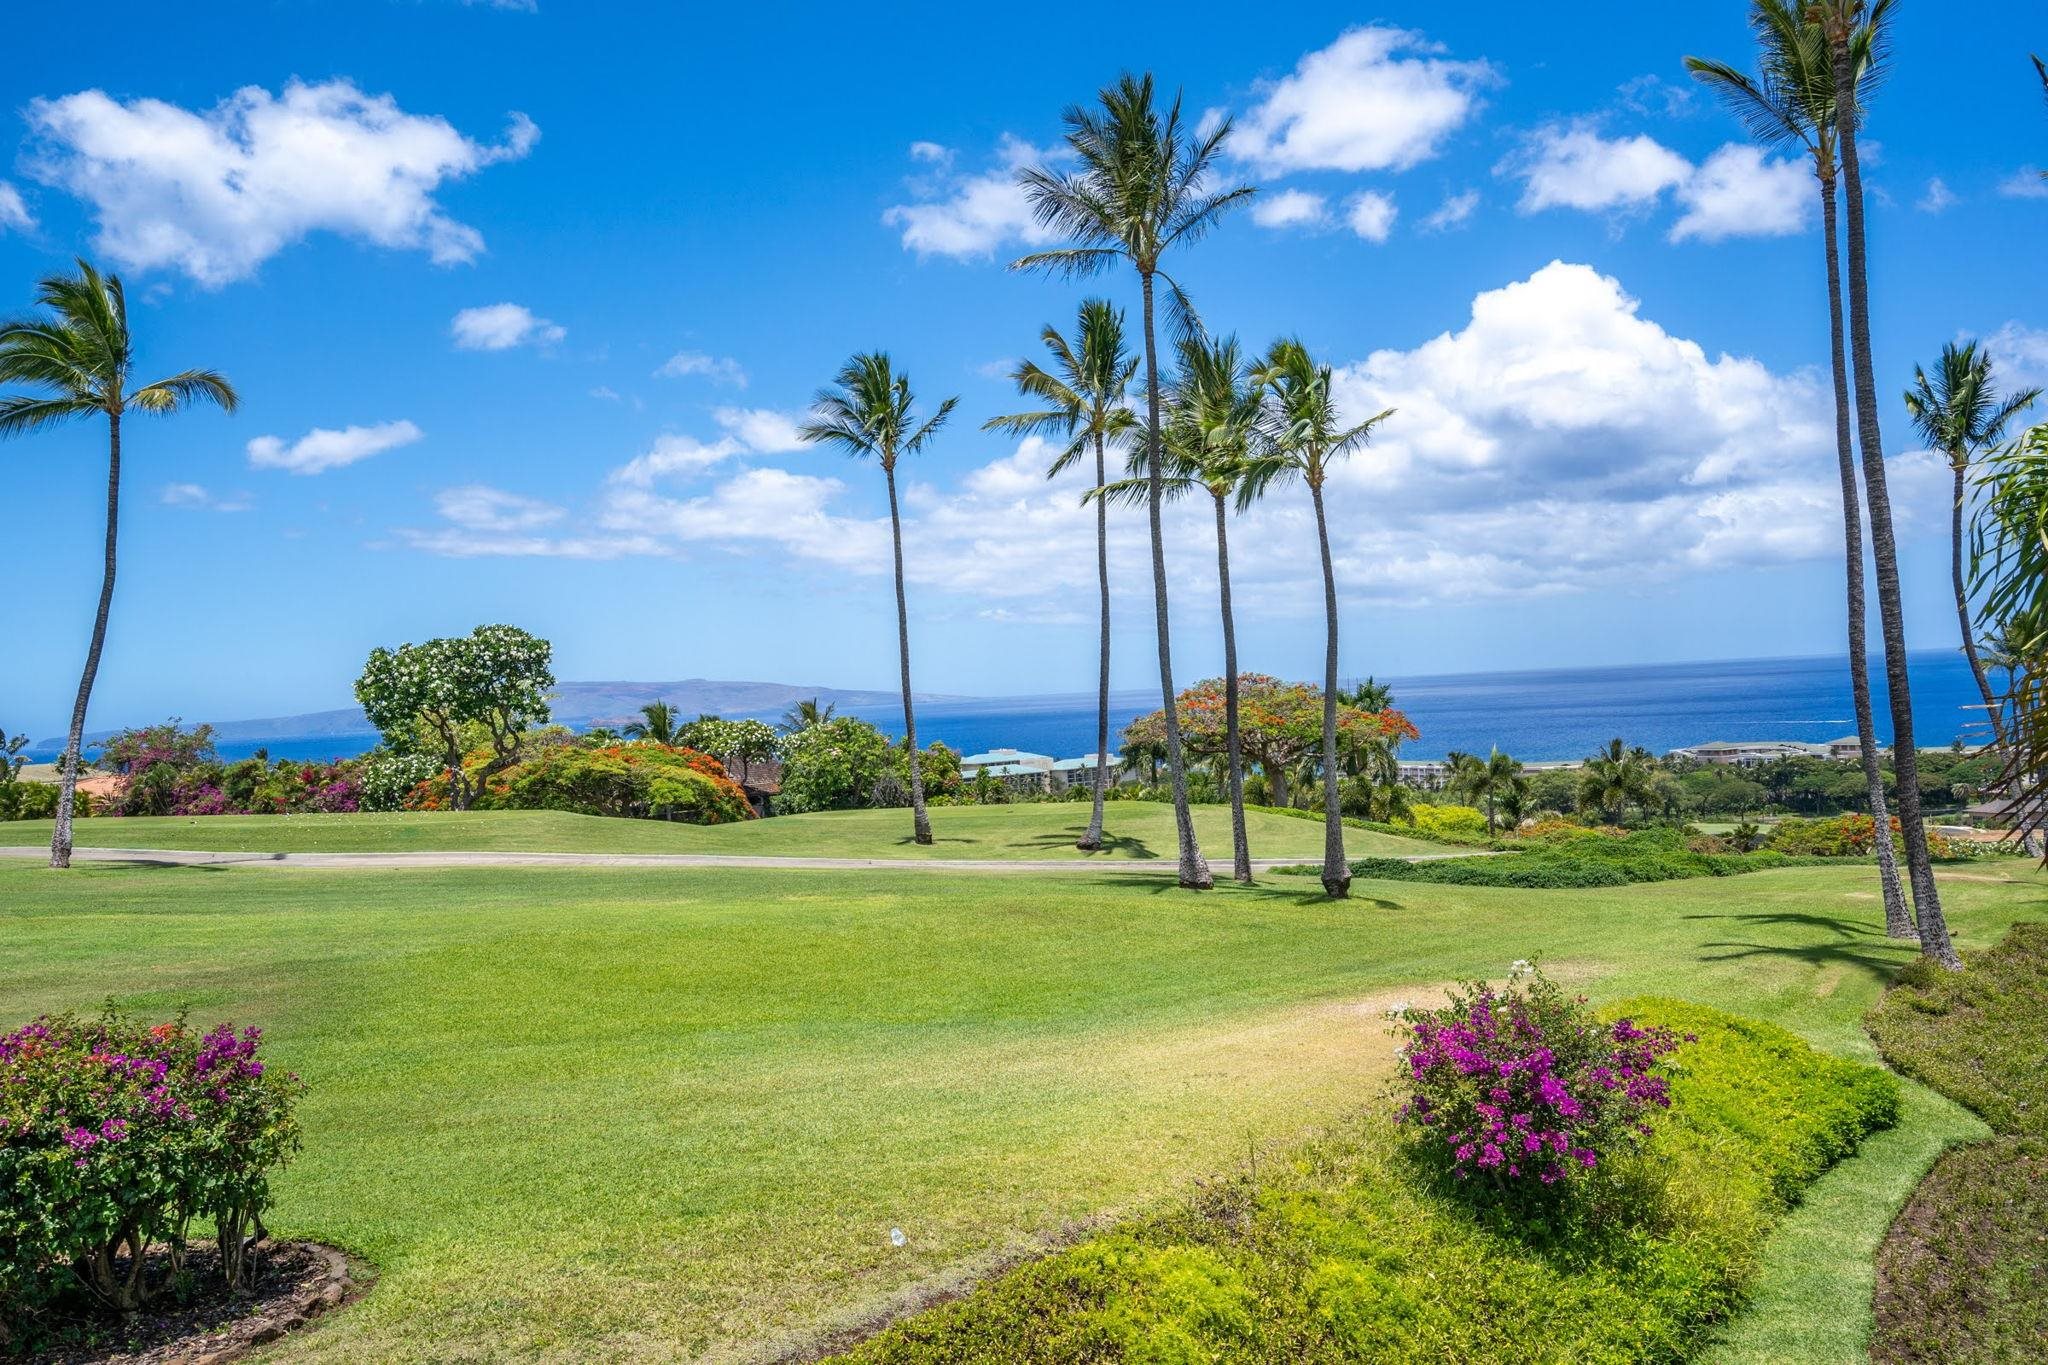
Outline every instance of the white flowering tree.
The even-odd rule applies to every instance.
[[[483,625],[464,637],[434,639],[393,650],[374,648],[355,687],[355,695],[391,750],[402,753],[432,753],[449,773],[451,807],[468,810],[488,779],[515,762],[520,735],[530,727],[549,722],[548,694],[554,685],[549,642],[510,625]],[[487,740],[491,755],[474,770],[464,767],[465,746],[481,735]]]
[[[717,758],[734,778],[744,784],[750,777],[752,765],[772,761],[780,756],[780,737],[772,727],[760,720],[705,717],[681,727],[676,738],[680,744]]]

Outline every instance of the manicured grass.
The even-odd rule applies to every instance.
[[[305,1157],[281,1179],[276,1227],[363,1251],[385,1272],[371,1297],[281,1352],[293,1360],[753,1358],[933,1292],[1081,1221],[1145,1207],[1377,1094],[1392,1052],[1379,1004],[1533,954],[1599,998],[1669,994],[1775,1020],[1832,1051],[1871,1056],[1858,1019],[1910,950],[1885,942],[1868,869],[1806,869],[1564,894],[1361,881],[1345,905],[1293,883],[1191,896],[1158,879],[1079,875],[601,869],[321,870],[86,866],[56,874],[24,861],[0,863],[0,1019],[119,998],[139,1010],[264,1025],[275,1056],[310,1080]],[[2004,864],[1944,880],[1959,941],[1974,950],[2044,907],[2041,876]]]
[[[1917,964],[1904,973],[1869,1017],[1869,1027],[1888,1061],[1980,1113],[1997,1135],[1942,1158],[1893,1224],[1878,1259],[1877,1330],[1870,1355],[1879,1362],[2039,1360],[2048,1349],[2048,1079],[2042,1068],[2048,1053],[2048,922],[2019,925],[1996,947],[1969,955],[1967,971],[1952,974]]]
[[[1173,859],[1176,855],[1172,808],[1160,802],[1112,802],[1105,815],[1107,845],[1101,854],[1085,855],[1073,846],[1088,824],[1089,808],[1084,802],[937,808],[931,814],[937,842],[926,848],[912,842],[908,810],[827,812],[708,827],[546,812],[464,812],[339,815],[95,818],[75,824],[75,845],[83,847],[156,848],[213,851],[468,851],[716,854],[880,858],[1038,859]],[[1246,825],[1255,858],[1320,856],[1322,831],[1316,823],[1249,811]],[[1363,855],[1444,854],[1440,844],[1354,829],[1346,831],[1347,850]],[[1196,807],[1197,834],[1208,857],[1228,862],[1231,850],[1227,808]],[[0,845],[32,846],[49,842],[50,821],[0,822]]]

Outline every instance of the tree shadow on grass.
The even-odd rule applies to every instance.
[[[1160,855],[1144,840],[1104,831],[1102,850],[1084,854],[1088,858],[1118,857],[1133,860],[1157,860]],[[1085,832],[1085,824],[1076,824],[1068,827],[1036,833],[1022,842],[1024,846],[1047,851],[1058,849],[1079,852],[1075,844]]]
[[[1812,967],[1837,966],[1855,967],[1882,981],[1889,978],[1913,950],[1911,943],[1887,939],[1881,928],[1860,920],[1812,912],[1784,911],[1688,913],[1680,918],[1691,920],[1724,920],[1757,927],[1773,927],[1832,933],[1832,939],[1791,943],[1762,943],[1746,939],[1712,940],[1701,943],[1702,952],[1701,961],[1720,962],[1773,957],[1800,961]]]
[[[1400,911],[1408,908],[1403,902],[1355,893],[1346,900],[1331,900],[1313,880],[1299,888],[1262,882],[1241,886],[1233,882],[1226,872],[1217,876],[1215,889],[1206,893],[1184,891],[1175,879],[1162,876],[1143,877],[1117,874],[1106,874],[1088,879],[1088,885],[1128,891],[1135,883],[1141,883],[1146,893],[1153,896],[1171,895],[1249,897],[1261,903],[1261,908],[1349,908]]]

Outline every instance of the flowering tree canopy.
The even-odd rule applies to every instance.
[[[779,737],[773,727],[759,720],[706,717],[681,727],[677,736],[678,743],[719,759],[729,774],[735,774],[743,781],[751,776],[751,765],[772,761],[779,756]]]
[[[547,693],[554,685],[550,644],[510,625],[484,625],[466,636],[403,645],[396,651],[374,648],[354,689],[359,702],[390,748],[402,751],[432,748],[449,774],[451,803],[458,809],[468,809],[485,780],[515,761],[520,733],[549,719]],[[492,754],[479,768],[464,769],[465,728],[482,729]]]
[[[1284,804],[1286,776],[1321,747],[1322,689],[1310,683],[1286,682],[1272,676],[1248,673],[1239,675],[1239,732],[1245,760],[1258,764],[1273,784],[1276,802]],[[1225,682],[1220,677],[1196,683],[1177,696],[1177,711],[1187,752],[1196,757],[1215,757],[1226,753]],[[1338,707],[1339,751],[1359,751],[1417,738],[1419,733],[1404,714],[1391,708],[1371,711],[1351,706]],[[1155,711],[1136,719],[1124,729],[1121,740],[1127,751],[1164,743],[1164,712]]]

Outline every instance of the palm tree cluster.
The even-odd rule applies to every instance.
[[[1050,324],[1039,335],[1050,363],[1019,362],[1011,377],[1032,408],[988,420],[985,429],[1052,437],[1058,444],[1048,477],[1092,458],[1099,602],[1098,709],[1093,811],[1079,848],[1100,849],[1108,780],[1111,593],[1108,566],[1108,508],[1119,501],[1144,506],[1148,520],[1159,675],[1165,717],[1163,750],[1175,813],[1181,885],[1206,889],[1213,880],[1195,835],[1175,696],[1162,508],[1175,498],[1206,492],[1214,510],[1229,713],[1227,771],[1236,879],[1252,879],[1243,805],[1243,762],[1236,725],[1238,668],[1229,571],[1228,523],[1270,487],[1298,475],[1311,494],[1321,544],[1327,631],[1323,757],[1326,842],[1323,883],[1332,896],[1344,896],[1349,883],[1338,800],[1337,607],[1323,490],[1330,465],[1364,443],[1387,412],[1355,426],[1342,425],[1331,392],[1331,372],[1294,339],[1276,343],[1262,358],[1247,357],[1234,337],[1213,338],[1201,324],[1187,291],[1163,267],[1168,251],[1194,243],[1255,192],[1250,185],[1219,185],[1219,157],[1233,127],[1227,118],[1205,134],[1187,126],[1178,96],[1162,112],[1151,76],[1127,75],[1100,93],[1096,105],[1065,110],[1065,142],[1077,169],[1063,173],[1028,167],[1018,177],[1039,221],[1068,244],[1024,256],[1013,268],[1079,279],[1127,266],[1136,273],[1141,301],[1141,333],[1134,353],[1123,311],[1102,297],[1083,300],[1071,335]],[[916,838],[931,841],[916,764],[907,613],[894,474],[896,460],[924,446],[957,402],[950,398],[919,425],[907,379],[891,371],[886,354],[856,355],[816,401],[816,416],[802,435],[880,461],[889,486],[902,680]],[[1162,376],[1156,304],[1163,287],[1174,341],[1174,374]],[[1125,457],[1126,477],[1110,479],[1111,455]],[[1143,366],[1143,416],[1130,392]]]
[[[1871,344],[1869,268],[1859,142],[1871,97],[1885,73],[1894,0],[1751,0],[1750,20],[1759,53],[1754,74],[1723,62],[1687,57],[1687,69],[1725,101],[1761,143],[1801,147],[1812,160],[1822,211],[1838,461],[1843,506],[1848,655],[1862,758],[1875,826],[1888,933],[1919,938],[1923,952],[1951,969],[1962,965],[1952,945],[1934,879],[1920,805],[1917,756],[1898,560]],[[1963,646],[2000,743],[1999,709],[1979,654],[1962,563],[1962,536],[1969,469],[2036,393],[1997,394],[1989,356],[1968,343],[1946,347],[1932,375],[1918,369],[1905,401],[1909,418],[1926,443],[1949,460],[1955,477],[1951,513],[1951,583],[1961,624]],[[1899,819],[1911,897],[1909,909],[1890,835],[1867,668],[1865,557],[1860,523],[1866,513],[1890,712]]]

